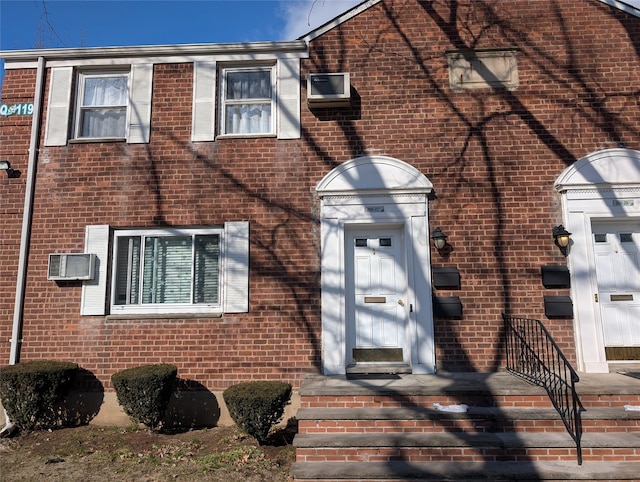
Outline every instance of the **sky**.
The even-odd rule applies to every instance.
[[[211,43],[293,40],[362,2],[362,0],[0,0],[0,50],[15,50],[39,48],[63,48]],[[4,73],[3,65],[0,61],[0,86]]]

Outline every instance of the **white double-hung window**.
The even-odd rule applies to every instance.
[[[75,138],[126,138],[127,110],[129,94],[129,72],[84,72],[79,74],[75,130]]]
[[[266,135],[275,134],[274,118],[275,114],[275,85],[274,74],[275,68],[271,66],[240,68],[222,68],[221,111],[221,135]]]
[[[193,312],[219,310],[221,305],[221,270],[223,235],[223,229],[159,229],[146,231],[126,230],[115,232],[115,245],[112,305],[112,312],[142,312],[153,313],[176,312]]]

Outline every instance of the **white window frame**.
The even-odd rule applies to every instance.
[[[127,139],[130,121],[130,110],[131,76],[129,70],[107,70],[105,71],[78,71],[74,119],[73,139],[79,140],[110,139]],[[124,131],[121,136],[86,136],[82,135],[82,110],[96,109],[96,106],[84,106],[85,81],[88,79],[102,77],[125,77],[127,82],[127,91],[125,95],[125,102],[123,105],[98,107],[107,110],[125,109],[125,122]]]
[[[219,97],[220,101],[219,112],[219,137],[263,137],[276,135],[276,120],[278,115],[276,98],[277,86],[276,66],[272,64],[266,65],[240,66],[230,66],[221,68],[220,73],[220,93]],[[250,133],[226,133],[226,109],[227,105],[238,104],[265,104],[270,102],[270,126],[268,132]],[[270,72],[271,87],[271,94],[270,98],[262,98],[235,100],[229,100],[226,98],[227,86],[227,76],[229,73],[246,72],[255,72],[258,71],[266,71]]]
[[[194,229],[146,229],[118,230],[114,231],[111,295],[111,314],[141,314],[190,313],[213,313],[218,314],[222,312],[224,288],[225,238],[224,228],[198,228]],[[219,262],[219,275],[218,286],[219,292],[218,303],[187,303],[129,304],[116,304],[116,290],[118,261],[118,238],[136,236],[150,237],[167,236],[195,236],[197,235],[218,235],[220,247]],[[194,270],[192,264],[191,279],[193,283]],[[141,269],[143,260],[141,255]]]

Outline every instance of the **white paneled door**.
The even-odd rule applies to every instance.
[[[386,229],[366,229],[350,231],[346,238],[347,270],[347,291],[348,357],[350,365],[375,363],[408,363],[408,351],[405,345],[409,308],[406,303],[407,281],[405,263],[403,228],[388,228]]]
[[[597,291],[594,295],[594,300],[599,307],[602,324],[605,348],[608,359],[625,359],[636,358],[640,350],[640,222],[604,222],[592,224],[592,239],[596,263]]]

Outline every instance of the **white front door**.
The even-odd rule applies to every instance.
[[[388,364],[408,364],[409,356],[408,349],[405,343],[409,309],[406,302],[407,286],[406,266],[404,248],[404,230],[400,228],[372,229],[349,230],[346,237],[346,248],[347,334],[347,365]]]
[[[593,299],[599,306],[607,360],[635,360],[640,358],[640,222],[604,222],[593,224],[592,230],[594,251],[596,263],[597,291]]]

